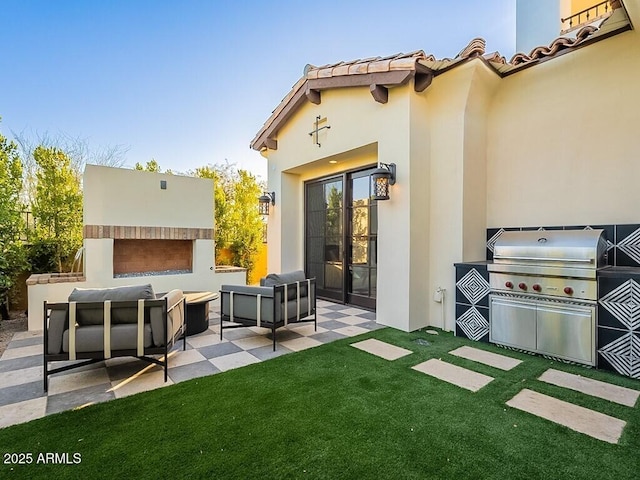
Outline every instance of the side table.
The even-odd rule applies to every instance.
[[[215,300],[219,297],[218,293],[203,291],[197,292],[184,292],[186,304],[186,322],[187,326],[186,333],[187,336],[196,334],[206,331],[209,325],[209,302]]]

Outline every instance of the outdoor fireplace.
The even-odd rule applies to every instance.
[[[113,272],[114,278],[160,274],[172,274],[191,273],[193,266],[193,240],[173,240],[115,239],[113,249]]]
[[[186,274],[193,272],[195,240],[212,240],[213,233],[211,229],[163,227],[127,226],[106,226],[86,225],[84,229],[84,239],[109,239],[113,241],[112,265],[110,269],[114,278],[159,275]]]

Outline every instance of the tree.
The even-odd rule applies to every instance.
[[[25,258],[24,249],[20,238],[24,228],[22,213],[24,207],[20,200],[22,185],[22,163],[17,152],[17,147],[14,142],[10,142],[0,133],[0,312],[3,319],[8,319],[8,294],[17,277],[25,265]]]
[[[38,133],[29,136],[23,131],[17,134],[13,132],[23,163],[23,201],[30,206],[34,203],[36,184],[36,171],[37,167],[34,156],[35,148],[40,147],[56,148],[64,152],[70,160],[71,167],[77,175],[81,177],[85,164],[91,164],[115,167],[123,167],[129,147],[117,145],[100,148],[94,148],[89,145],[88,139],[64,134],[52,136],[46,132],[42,134]]]
[[[245,170],[238,170],[238,180],[234,185],[233,217],[235,225],[234,237],[230,246],[237,264],[247,269],[249,276],[255,266],[255,258],[262,243],[263,231],[263,221],[258,211],[257,200],[261,193],[261,189],[254,175]]]
[[[36,237],[41,240],[51,241],[54,245],[54,255],[58,271],[62,272],[64,260],[72,256],[82,244],[82,198],[79,173],[72,168],[71,160],[67,154],[58,148],[39,146],[34,150],[33,155],[36,165],[35,176],[36,180],[35,197],[32,205],[34,217],[36,221]]]
[[[263,229],[263,223],[257,207],[257,201],[262,189],[255,176],[244,170],[237,170],[233,164],[226,163],[212,166],[200,167],[193,174],[200,178],[209,178],[214,180],[214,194],[215,210],[214,214],[215,228],[215,240],[216,258],[219,258],[220,250],[224,248],[230,249],[234,264],[246,268],[249,276],[255,265],[255,259],[262,241]]]
[[[160,166],[156,160],[152,158],[151,160],[147,162],[144,166],[137,161],[134,167],[134,170],[151,172],[160,173],[171,174],[175,173],[170,169],[165,170],[163,173]]]
[[[160,173],[161,169],[159,165],[156,160],[152,158],[151,160],[147,162],[145,166],[144,166],[138,162],[136,162],[134,169],[140,171],[144,171]]]

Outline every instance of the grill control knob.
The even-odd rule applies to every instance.
[[[511,289],[513,288],[513,283],[510,281],[508,281],[505,283],[505,287]]]
[[[543,289],[542,288],[541,285],[537,284],[534,284],[532,287],[534,291],[539,292]]]
[[[527,290],[527,285],[525,283],[521,282],[522,283],[518,283],[520,284],[518,285],[521,290]]]
[[[568,295],[572,295],[574,292],[573,288],[568,286],[566,287],[563,288],[564,293]]]

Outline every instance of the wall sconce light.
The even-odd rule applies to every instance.
[[[259,215],[269,215],[269,204],[275,205],[275,192],[263,192],[263,195],[258,198],[259,204]]]
[[[389,200],[389,186],[396,184],[396,164],[394,163],[387,164],[379,163],[379,167],[371,174],[373,189],[372,200]]]

